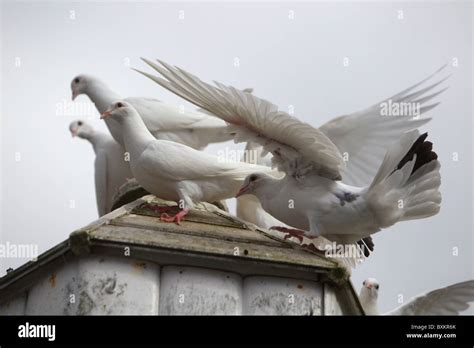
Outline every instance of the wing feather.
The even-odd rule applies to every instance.
[[[335,180],[341,179],[341,170],[345,164],[339,151],[332,141],[321,132],[308,124],[304,123],[282,111],[278,110],[277,106],[252,94],[241,91],[231,86],[226,86],[216,81],[214,87],[182,69],[174,67],[162,61],[158,64],[144,59],[144,61],[159,73],[163,78],[139,71],[163,87],[227,122],[236,142],[245,141],[254,141],[263,146],[265,151],[273,153],[273,162],[280,170],[297,177],[303,176],[311,172]]]
[[[342,174],[344,183],[356,186],[365,186],[370,184],[382,162],[385,153],[392,143],[396,141],[405,133],[418,128],[429,122],[431,118],[423,117],[425,113],[436,107],[440,103],[428,103],[445,91],[447,87],[427,95],[426,94],[442,84],[449,76],[422,88],[418,88],[442,71],[447,66],[445,65],[426,78],[410,87],[363,110],[350,114],[337,117],[319,128],[338,148],[344,154],[348,154],[348,160]],[[419,106],[418,115],[408,116],[385,116],[381,114],[381,104],[390,102],[395,103],[414,103]],[[368,155],[373,159],[370,163],[365,162]]]
[[[388,315],[458,315],[460,311],[466,310],[469,306],[468,302],[474,302],[474,280],[466,281],[465,282],[457,283],[447,287],[434,290],[424,294],[415,297],[405,304],[396,308],[390,312],[386,313]]]

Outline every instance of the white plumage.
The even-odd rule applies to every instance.
[[[122,147],[109,135],[95,130],[88,124],[84,121],[78,120],[72,122],[69,127],[71,134],[89,141],[92,145],[96,156],[95,161],[95,171],[94,175],[95,181],[96,199],[99,217],[111,211],[113,204],[113,198],[120,188],[127,180],[133,177]]]
[[[396,101],[413,102],[420,108],[416,116],[383,117],[377,111],[377,105],[366,110],[334,120],[319,130],[287,114],[268,101],[216,82],[217,88],[202,81],[188,72],[160,61],[159,64],[144,60],[165,78],[143,73],[162,86],[229,123],[235,141],[253,141],[263,146],[264,150],[272,153],[273,164],[287,175],[280,180],[265,174],[249,176],[238,194],[251,193],[258,197],[264,209],[274,217],[293,227],[307,232],[307,236],[322,236],[340,243],[353,243],[399,221],[426,217],[438,213],[441,197],[439,191],[440,180],[439,163],[432,152],[430,143],[424,141],[425,135],[420,137],[417,128],[429,120],[419,116],[438,104],[424,105],[442,91],[425,96],[427,92],[437,86],[440,82],[423,89],[415,90],[423,81],[392,97]],[[345,146],[350,146],[347,166],[341,151]],[[352,186],[351,182],[365,182],[364,186]]]
[[[470,280],[451,285],[446,287],[433,290],[419,295],[411,299],[404,304],[384,314],[386,315],[457,315],[462,311],[468,309],[470,302],[474,302],[474,280]],[[371,315],[379,315],[378,302],[379,283],[373,278],[369,278],[363,282],[359,298],[366,314]]]
[[[236,198],[236,213],[237,217],[254,224],[262,228],[267,229],[276,226],[280,226],[290,228],[290,227],[275,218],[263,209],[258,198],[252,195],[243,195]],[[248,142],[245,149],[245,154],[242,161],[246,163],[251,163],[260,165],[270,167],[271,163],[271,155],[262,156],[262,147],[252,142]]]
[[[206,113],[184,109],[179,107],[168,104],[156,99],[140,97],[132,97],[123,99],[135,107],[147,127],[156,139],[175,141],[200,150],[209,144],[229,140],[233,137],[227,133],[226,123]],[[71,85],[73,99],[82,94],[86,94],[94,103],[98,111],[102,114],[113,103],[123,98],[115,92],[101,80],[89,75],[79,75],[72,80]],[[120,126],[114,121],[110,119],[106,119],[106,124],[113,137],[119,144],[123,146],[123,141],[120,130]]]
[[[220,161],[218,157],[199,151],[182,144],[166,140],[156,140],[147,128],[137,112],[129,102],[121,101],[114,104],[103,114],[103,118],[112,118],[120,126],[125,148],[130,154],[130,166],[134,177],[143,188],[161,198],[178,202],[181,212],[174,217],[163,216],[163,221],[175,221],[179,223],[196,202],[204,201],[209,202],[217,201],[233,197],[237,192],[245,177],[254,171],[271,172],[270,168],[243,163],[232,163]]]

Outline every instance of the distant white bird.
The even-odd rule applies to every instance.
[[[180,223],[183,217],[193,208],[194,202],[212,202],[234,197],[246,176],[256,171],[269,173],[272,169],[240,162],[231,163],[223,161],[217,157],[176,142],[155,139],[149,131],[138,113],[130,103],[124,101],[120,101],[113,104],[102,114],[102,118],[111,118],[120,125],[125,147],[130,154],[130,166],[134,177],[143,188],[161,198],[178,202],[181,211],[172,218],[165,213],[160,217],[163,221]]]
[[[469,306],[468,302],[474,302],[474,280],[470,280],[458,283],[449,286],[418,295],[402,305],[389,312],[384,315],[458,315],[460,311],[466,310]],[[364,281],[361,289],[359,298],[364,311],[368,315],[379,315],[378,302],[379,284],[375,278],[369,278]]]
[[[88,124],[84,121],[78,119],[70,124],[69,129],[73,137],[76,136],[89,141],[92,145],[96,155],[95,162],[95,184],[97,205],[99,217],[111,211],[113,203],[113,198],[120,187],[128,179],[133,177],[121,146],[115,142],[113,138],[109,135],[95,130]]]
[[[203,112],[189,110],[168,104],[156,99],[139,97],[123,99],[132,105],[139,113],[148,129],[157,139],[175,141],[197,149],[201,149],[212,143],[223,142],[231,139],[232,137],[227,131],[225,122],[215,117]],[[85,94],[92,100],[100,114],[106,111],[107,107],[113,103],[123,98],[107,86],[104,82],[90,75],[78,75],[71,81],[72,97],[73,101],[78,95]],[[110,119],[106,119],[106,124],[113,137],[119,144],[123,146],[122,134],[119,132],[120,127],[116,122]]]
[[[148,64],[161,74],[165,79],[147,73],[143,73],[162,86],[191,102],[228,122],[236,141],[255,141],[273,154],[273,164],[287,175],[281,180],[262,173],[255,173],[247,178],[238,195],[252,194],[258,197],[264,209],[278,220],[298,229],[285,231],[295,236],[323,236],[335,242],[352,244],[400,221],[423,218],[434,215],[439,211],[441,198],[439,190],[440,182],[439,163],[430,143],[425,141],[427,134],[420,136],[416,129],[429,120],[419,116],[438,104],[422,106],[442,91],[423,96],[428,91],[441,83],[413,92],[423,81],[388,99],[388,103],[411,103],[417,114],[409,117],[381,115],[380,103],[364,111],[337,119],[318,130],[278,109],[275,105],[252,94],[246,94],[232,87],[228,87],[216,82],[217,87],[208,84],[183,70],[160,61],[161,65],[145,60]],[[371,178],[366,186],[353,186],[340,181],[365,181]],[[347,166],[341,150],[345,146],[349,146]],[[352,178],[350,168],[359,173]],[[378,167],[373,167],[378,163],[380,151],[382,155]],[[324,127],[330,138],[323,133]]]

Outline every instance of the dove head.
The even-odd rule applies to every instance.
[[[97,79],[93,77],[88,75],[82,74],[73,78],[71,82],[72,100],[73,100],[79,95],[87,93],[88,86]]]
[[[110,105],[106,111],[101,115],[101,119],[105,119],[110,118],[114,119],[121,124],[126,118],[132,117],[137,113],[133,107],[130,103],[123,101],[116,101]]]
[[[69,126],[69,130],[70,130],[72,136],[75,137],[77,136],[81,138],[86,139],[90,137],[90,136],[94,131],[92,127],[88,124],[85,122],[81,120],[77,120],[72,122]]]
[[[252,194],[256,195],[264,186],[264,184],[267,180],[272,178],[268,175],[263,173],[254,173],[249,175],[245,178],[244,182],[236,196],[237,197],[238,197],[245,194]]]
[[[378,281],[374,278],[369,278],[363,281],[363,285],[361,291],[361,298],[362,296],[366,296],[371,299],[376,300],[378,297],[379,285]]]
[[[378,298],[379,284],[377,280],[373,278],[369,278],[364,280],[362,285],[363,285],[360,292],[359,297],[360,302],[364,310],[365,314],[370,315],[379,315],[378,303],[377,305]]]

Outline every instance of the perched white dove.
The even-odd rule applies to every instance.
[[[113,203],[113,198],[120,186],[133,177],[121,146],[115,142],[111,136],[105,133],[94,130],[89,124],[81,120],[77,120],[70,124],[69,129],[73,137],[79,137],[89,141],[92,145],[96,155],[95,162],[95,184],[97,205],[99,217],[111,211]]]
[[[124,100],[133,105],[142,118],[145,124],[154,137],[163,140],[168,140],[181,143],[197,149],[201,149],[212,143],[223,142],[231,139],[232,135],[228,134],[225,123],[219,119],[206,113],[182,109],[179,107],[168,104],[156,99],[139,97],[125,98]],[[107,107],[116,101],[124,99],[115,92],[102,81],[90,75],[78,75],[71,81],[72,97],[73,101],[78,95],[86,94],[95,105],[100,114],[106,111]],[[106,119],[106,124],[113,137],[119,144],[123,146],[122,134],[119,132],[120,127],[116,122],[110,119]]]
[[[134,177],[143,188],[161,198],[178,202],[181,211],[172,218],[165,213],[160,217],[163,221],[180,223],[184,216],[193,208],[194,202],[212,202],[234,197],[246,176],[256,171],[269,173],[273,170],[269,168],[245,163],[221,161],[218,157],[172,141],[155,139],[146,126],[138,113],[131,104],[125,101],[120,101],[113,104],[102,114],[101,118],[109,118],[116,122],[121,127],[120,131],[123,135],[125,149],[130,153],[130,166]]]
[[[420,136],[416,128],[430,120],[419,116],[438,104],[424,105],[441,91],[426,96],[422,96],[441,82],[420,90],[414,91],[426,79],[385,101],[363,111],[334,120],[318,130],[278,109],[275,105],[267,101],[216,82],[216,87],[206,83],[182,69],[171,66],[161,61],[157,64],[144,60],[165,78],[141,72],[157,83],[189,101],[228,122],[231,132],[236,134],[234,141],[255,141],[273,155],[273,164],[287,175],[281,180],[263,173],[255,173],[247,177],[238,195],[253,194],[259,199],[264,209],[274,217],[299,230],[280,229],[294,236],[322,236],[337,243],[352,244],[400,221],[423,218],[437,214],[440,208],[441,196],[439,189],[440,184],[439,163],[430,143],[425,141],[427,134]],[[380,107],[385,103],[408,103],[416,112],[411,116],[382,116]],[[347,183],[364,182],[370,177],[368,185],[352,186]],[[341,151],[346,145],[348,154],[347,166]],[[351,176],[352,171],[358,175]]]
[[[391,311],[384,314],[386,315],[457,315],[462,311],[468,309],[470,302],[474,302],[474,280],[462,282],[421,294],[411,299],[407,302]],[[380,315],[377,302],[380,284],[373,278],[368,278],[363,283],[360,293],[359,298],[364,311],[368,315]]]
[[[262,228],[269,229],[274,226],[290,227],[276,219],[265,211],[262,207],[259,200],[254,195],[243,195],[236,198],[236,213],[237,217],[254,224]],[[271,166],[271,157],[269,154],[264,157],[261,156],[263,148],[257,144],[250,142],[248,142],[245,149],[244,155],[242,159],[243,162],[261,165],[269,167]]]
[[[252,223],[258,227],[271,230],[274,226],[278,226],[278,229],[284,231],[291,228],[291,227],[276,219],[264,210],[258,198],[253,195],[241,195],[236,198],[236,215],[241,219]],[[371,237],[368,237],[356,243],[360,246],[362,253],[349,256],[342,256],[337,255],[338,260],[348,269],[353,268],[373,251],[374,247]],[[263,148],[257,144],[251,142],[247,142],[242,162],[264,165],[270,168],[271,164],[271,155],[261,156]],[[306,244],[303,238],[299,238],[303,247],[313,250],[325,251],[328,247],[332,247],[332,243],[328,240],[324,238],[312,239]],[[287,234],[283,239],[287,239],[292,236]]]

